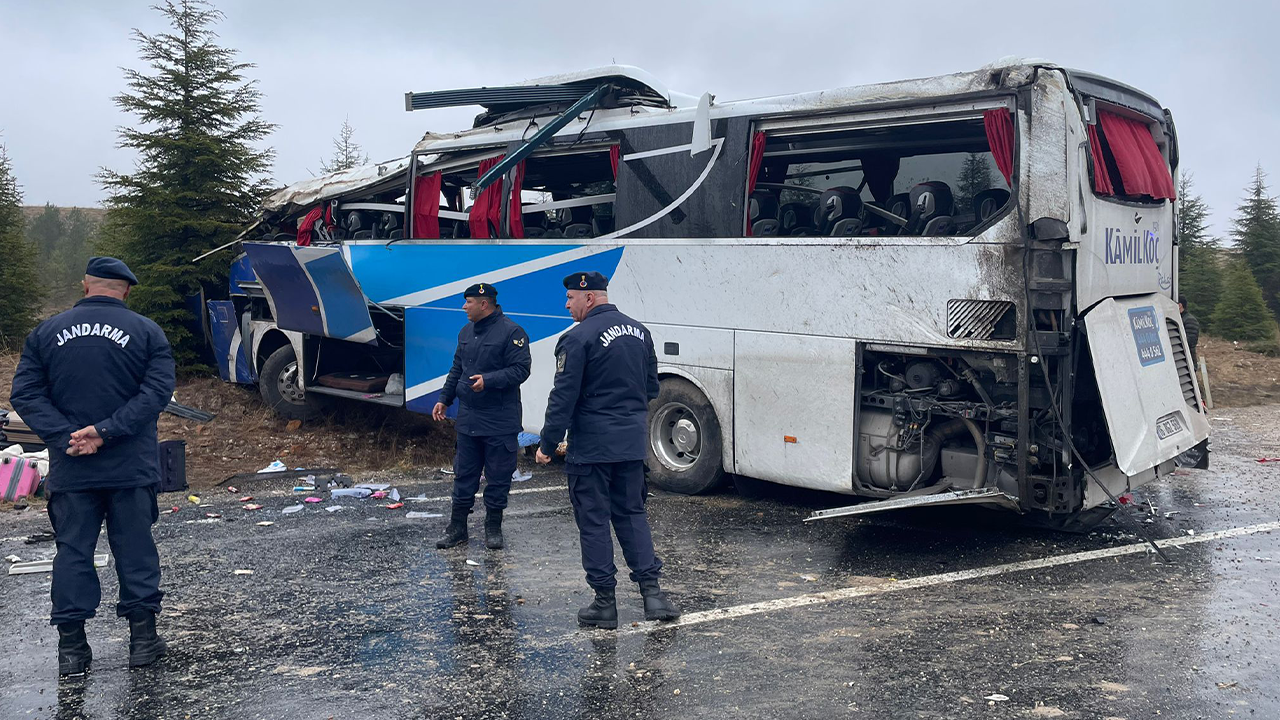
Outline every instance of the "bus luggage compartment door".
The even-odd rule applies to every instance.
[[[373,344],[377,342],[368,302],[337,247],[304,247],[274,243],[245,243],[244,247],[270,306],[277,325],[280,329],[353,342]]]
[[[1125,475],[1133,476],[1177,456],[1207,438],[1209,428],[1191,372],[1191,364],[1176,303],[1161,293],[1103,300],[1083,317],[1084,324],[1104,412],[1118,467]]]
[[[255,384],[256,375],[246,353],[245,340],[242,335],[233,301],[225,300],[211,300],[207,303],[212,339],[212,344],[220,376],[223,381],[245,384]]]

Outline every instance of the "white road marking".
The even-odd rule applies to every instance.
[[[888,581],[880,585],[851,587],[686,614],[677,621],[668,623],[646,622],[617,632],[627,635],[660,631],[666,629],[739,618],[757,614],[792,609],[868,596],[898,592],[1025,571],[1073,564],[1098,559],[1150,552],[1149,544],[1142,542],[1115,547],[1067,554],[1058,556],[925,576],[897,581]],[[1155,541],[1161,548],[1178,547],[1280,530],[1280,521]]]

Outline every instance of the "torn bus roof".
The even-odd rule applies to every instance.
[[[712,119],[746,116],[786,115],[791,113],[834,111],[881,103],[903,102],[1016,88],[1030,82],[1037,67],[1058,67],[1045,61],[1003,58],[976,70],[947,75],[794,94],[713,103],[710,109]],[[451,133],[427,133],[414,149],[414,153],[440,153],[475,147],[480,144],[502,146],[523,139],[525,123],[496,123]],[[590,120],[590,131],[601,132],[631,128],[645,123],[659,124],[692,122],[697,102],[682,102],[673,107],[662,108],[647,106],[599,109]],[[573,78],[599,77],[594,70],[577,74],[569,74],[527,82],[532,83]],[[586,119],[580,119],[560,131],[557,135],[576,135],[582,131]]]
[[[623,92],[619,100],[622,105],[643,104],[669,108],[675,105],[673,95],[667,88],[646,72],[633,66],[612,65],[539,78],[502,86],[490,86],[423,92],[409,92],[405,94],[405,111],[472,105],[484,106],[492,114],[500,114],[531,107],[575,102],[602,84],[613,85]],[[677,96],[684,100],[688,96]]]
[[[277,191],[266,198],[262,204],[262,213],[268,213],[310,206],[320,201],[395,182],[396,176],[407,173],[409,162],[408,156],[384,162],[349,169],[299,182]]]

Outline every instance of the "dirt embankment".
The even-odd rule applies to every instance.
[[[326,419],[290,429],[290,425],[266,407],[255,389],[228,384],[212,378],[180,380],[175,393],[179,402],[217,415],[211,422],[201,424],[163,412],[159,422],[159,439],[179,439],[187,441],[187,477],[192,489],[201,490],[217,484],[233,474],[257,471],[277,459],[290,467],[332,467],[351,473],[385,470],[448,466],[452,464],[453,438],[451,427],[434,423],[428,417],[398,409],[363,403],[340,403]],[[0,353],[0,407],[9,407],[8,396],[19,356],[12,353]]]
[[[1274,357],[1241,349],[1236,343],[1218,338],[1206,337],[1201,339],[1197,349],[1198,354],[1208,366],[1209,389],[1216,407],[1241,407],[1276,403],[1280,401],[1280,357]]]

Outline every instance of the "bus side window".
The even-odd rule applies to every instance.
[[[937,237],[977,234],[1005,209],[1009,196],[1009,187],[993,160],[981,113],[973,117],[877,127],[853,127],[816,133],[810,127],[789,132],[785,127],[766,130],[763,154],[757,167],[748,168],[748,185],[755,175],[744,234],[797,236],[816,235],[838,237],[900,236]]]

